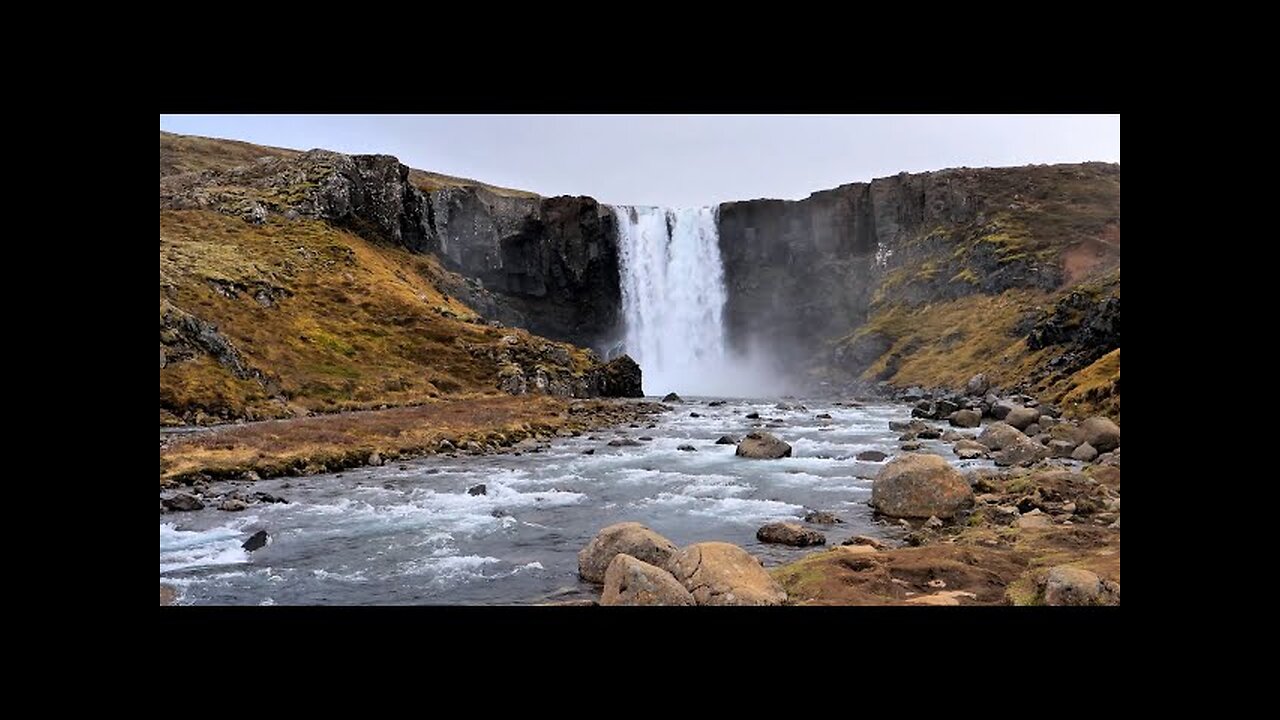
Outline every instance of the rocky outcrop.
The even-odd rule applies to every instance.
[[[627,397],[636,398],[644,396],[642,385],[642,370],[634,360],[625,354],[610,361],[592,372],[589,378],[589,385],[602,397]]]
[[[618,553],[609,564],[604,577],[604,589],[600,602],[600,606],[691,606],[696,604],[692,595],[666,570],[623,553]]]
[[[672,556],[679,550],[671,541],[637,522],[623,522],[603,528],[578,555],[579,575],[588,582],[603,583],[608,566],[619,553],[624,553],[644,562],[660,567],[665,567]]]
[[[722,542],[704,542],[689,546],[673,557],[667,567],[671,573],[690,593],[699,605],[723,606],[728,605],[778,605],[786,601],[787,594],[751,555],[738,546]]]
[[[764,432],[752,432],[747,435],[738,445],[735,455],[741,457],[756,459],[775,459],[792,456],[792,449],[790,445],[770,433]]]
[[[870,504],[884,515],[902,518],[954,517],[957,512],[973,503],[973,492],[960,473],[939,456],[909,453],[897,457],[881,469],[874,480]]]

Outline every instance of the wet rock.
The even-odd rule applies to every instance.
[[[905,442],[900,445],[900,449],[906,452],[918,451],[922,447],[921,443],[912,441],[910,442]]]
[[[1095,416],[1087,419],[1079,426],[1082,443],[1087,443],[1101,453],[1109,452],[1120,446],[1120,428],[1112,421],[1105,417]]]
[[[1019,430],[1023,430],[1037,421],[1041,413],[1036,409],[1017,406],[1011,409],[1003,419],[1005,423]]]
[[[708,407],[717,407],[725,405],[725,401],[721,401],[717,400],[718,401],[711,401],[707,403]]]
[[[690,414],[689,412],[689,417],[694,418],[700,418],[702,414],[695,412],[691,412]]]
[[[696,452],[697,448],[692,445],[687,444],[679,445],[677,449],[680,451],[691,452]]]
[[[917,438],[922,440],[937,439],[941,438],[941,431],[935,428],[928,428],[918,432],[916,435]]]
[[[476,496],[487,495],[487,488],[486,484],[479,484],[468,488],[467,492],[469,496]]]
[[[953,447],[953,452],[961,459],[975,459],[985,457],[988,451],[986,446],[974,440],[969,439],[965,439],[957,442]]]
[[[1057,606],[1077,606],[1120,605],[1120,589],[1118,584],[1103,581],[1094,573],[1084,569],[1067,566],[1057,566],[1050,569],[1045,578],[1043,589],[1044,605]]]
[[[945,442],[953,443],[967,438],[966,436],[952,429],[948,429],[942,433],[941,440]]]
[[[495,509],[491,511],[490,515],[495,518],[511,517],[511,513],[501,509]]]
[[[170,497],[161,499],[161,503],[166,509],[177,512],[196,511],[200,510],[204,508],[204,503],[199,499],[192,495],[185,493],[178,493]]]
[[[858,535],[845,540],[841,545],[852,545],[869,546],[877,550],[886,550],[891,549],[889,545],[878,539],[868,536],[862,535]]]
[[[856,456],[856,460],[867,462],[882,462],[889,458],[887,454],[881,451],[875,450],[866,450],[859,452]]]
[[[804,521],[809,523],[825,525],[839,524],[845,522],[833,514],[823,511],[810,511],[804,516]]]
[[[824,545],[826,541],[825,537],[819,532],[805,528],[798,524],[789,522],[774,522],[766,525],[758,529],[756,536],[758,540],[765,543],[780,544],[798,547],[803,547],[815,545]]]
[[[1098,452],[1090,443],[1086,442],[1073,450],[1070,454],[1070,458],[1083,462],[1090,462],[1097,458]]]
[[[721,542],[705,542],[691,545],[673,557],[667,567],[674,577],[691,593],[698,605],[781,605],[788,595],[751,555],[738,546]]]
[[[683,399],[679,395],[674,392],[670,392],[662,398],[662,402],[678,403],[682,403]]]
[[[254,492],[253,497],[257,502],[271,504],[288,504],[288,500],[282,497],[273,495],[264,491]]]
[[[962,409],[951,413],[948,417],[949,424],[955,427],[968,428],[978,427],[981,420],[981,415],[978,411],[970,409]]]
[[[248,503],[238,498],[227,498],[222,501],[218,509],[222,511],[233,512],[237,512],[242,511],[248,508]]]
[[[594,448],[590,448],[582,451],[581,454],[588,455],[592,455],[596,452]]]
[[[776,459],[784,457],[790,457],[792,453],[792,447],[788,444],[770,433],[764,432],[754,432],[747,435],[737,447],[736,456],[754,459]]]
[[[720,445],[736,445],[739,443],[739,439],[734,436],[730,435],[722,435],[716,442],[715,444]]]
[[[666,567],[668,562],[679,550],[671,541],[637,522],[624,522],[605,527],[578,553],[579,575],[588,582],[602,583],[606,572],[614,557],[620,553],[625,553],[635,558],[659,567]]]
[[[953,413],[959,410],[960,406],[955,402],[945,399],[940,399],[935,402],[934,413],[934,417],[939,419],[948,417]]]
[[[242,548],[248,552],[252,552],[264,547],[272,541],[271,536],[264,530],[259,530],[251,536],[242,544]]]
[[[815,416],[816,419],[832,419],[831,415],[827,413],[823,413]]]
[[[1015,444],[1027,440],[1026,436],[1016,429],[1004,422],[996,422],[988,425],[978,437],[977,441],[991,450],[996,451],[1002,450]]]
[[[611,561],[604,575],[604,586],[600,606],[692,606],[696,604],[694,598],[683,585],[664,569],[638,559],[625,553],[619,553]]]
[[[936,515],[941,518],[951,518],[961,509],[973,504],[973,492],[963,477],[940,456],[912,453],[895,457],[877,475],[873,485],[871,505],[884,515],[903,518],[925,518]]]
[[[615,439],[608,442],[608,446],[615,447],[640,446],[640,442],[633,439],[624,437]]]

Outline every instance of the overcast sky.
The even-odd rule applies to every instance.
[[[1118,115],[986,116],[471,116],[160,116],[160,129],[173,132],[227,138],[298,149],[324,148],[349,153],[391,153],[410,166],[532,191],[545,195],[589,195],[604,203],[688,207],[764,197],[794,199],[843,184],[896,174],[961,166],[988,167],[1043,163],[1120,160],[1120,119]]]

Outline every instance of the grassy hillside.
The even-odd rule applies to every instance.
[[[496,395],[503,380],[517,373],[568,384],[598,364],[589,351],[535,337],[522,330],[491,327],[466,306],[440,290],[441,284],[461,284],[430,257],[411,253],[302,215],[270,213],[258,223],[210,209],[162,209],[160,213],[160,424],[291,417],[313,413],[415,404],[436,399]],[[285,157],[291,151],[161,133],[161,172],[220,171],[260,157]],[[221,192],[230,192],[228,176],[215,173],[207,181]]]
[[[981,209],[974,222],[922,228],[895,250],[878,281],[865,322],[833,344],[836,358],[856,358],[843,364],[865,381],[886,381],[895,386],[963,387],[968,378],[982,371],[1000,388],[1021,390],[1059,404],[1070,414],[1105,413],[1119,419],[1120,176],[1118,166],[1094,164],[979,171],[952,171]]]

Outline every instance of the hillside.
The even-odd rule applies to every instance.
[[[473,296],[484,293],[441,267],[437,259],[403,247],[400,218],[387,213],[415,191],[395,185],[402,166],[383,156],[348,157],[333,153],[301,153],[234,142],[176,136],[161,132],[160,233],[160,411],[161,425],[292,417],[316,413],[416,404],[438,399],[538,392],[579,397],[620,393],[593,352],[486,321],[451,293],[465,287]],[[340,217],[329,212],[338,199],[348,203]],[[388,188],[397,196],[380,205]]]

